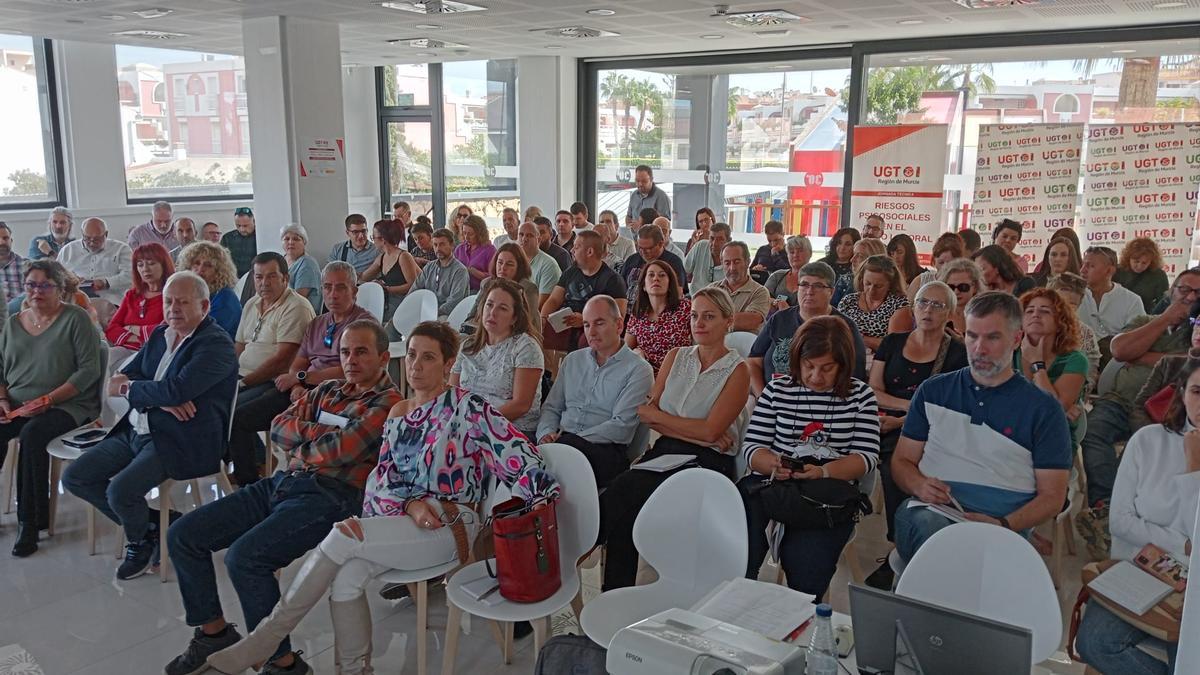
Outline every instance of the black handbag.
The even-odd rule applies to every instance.
[[[849,481],[833,478],[779,480],[762,484],[759,494],[765,514],[770,518],[788,527],[813,530],[831,529],[858,521],[861,516],[872,514],[872,507],[869,497],[861,492],[855,484]]]

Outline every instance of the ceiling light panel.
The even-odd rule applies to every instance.
[[[616,32],[593,28],[581,25],[573,25],[547,29],[532,29],[531,32],[540,32],[553,37],[575,39],[591,39],[605,37],[618,37],[621,35]]]
[[[117,37],[125,37],[152,40],[173,40],[191,37],[189,34],[163,31],[139,29],[130,29],[132,30],[121,31],[110,34]]]
[[[414,0],[412,1],[387,1],[375,3],[384,8],[389,9],[429,15],[446,15],[472,12],[485,11],[486,7],[453,0]]]
[[[789,25],[809,22],[809,19],[785,10],[772,9],[770,10],[763,10],[736,12],[718,12],[719,16],[723,17],[726,23],[737,28],[750,29],[769,28],[777,26]]]

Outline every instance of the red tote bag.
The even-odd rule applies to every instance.
[[[554,594],[561,586],[558,531],[554,500],[530,504],[516,496],[492,508],[492,523],[496,570],[492,576],[498,578],[500,595],[513,602],[530,603],[542,601]]]

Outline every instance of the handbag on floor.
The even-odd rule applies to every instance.
[[[498,579],[500,596],[514,602],[529,603],[538,602],[551,596],[561,588],[558,532],[555,507],[557,501],[540,501],[530,504],[517,496],[493,507],[491,518],[494,549],[495,573],[488,564],[488,574]]]
[[[1096,602],[1128,624],[1152,637],[1171,643],[1178,643],[1179,639],[1183,605],[1184,592],[1174,591],[1145,613],[1138,615],[1089,588],[1089,584],[1102,573],[1121,561],[1115,560],[1106,560],[1099,562],[1092,562],[1084,566],[1081,572],[1082,585],[1073,608],[1069,627],[1068,652],[1073,659],[1082,662],[1075,650],[1075,645],[1084,605],[1090,602]]]

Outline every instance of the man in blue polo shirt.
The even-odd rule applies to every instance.
[[[923,383],[912,400],[891,465],[896,484],[915,499],[931,504],[961,506],[968,520],[991,523],[1023,533],[1054,516],[1063,508],[1071,463],[1072,444],[1067,420],[1059,402],[1013,370],[1013,353],[1021,341],[1022,311],[1018,299],[1007,293],[987,291],[967,304],[965,335],[969,367],[931,378]],[[913,505],[911,499],[900,506],[895,519],[895,541],[899,555],[907,562],[931,535],[954,522],[933,510]],[[1046,368],[1046,363],[1034,363],[1033,368]]]

